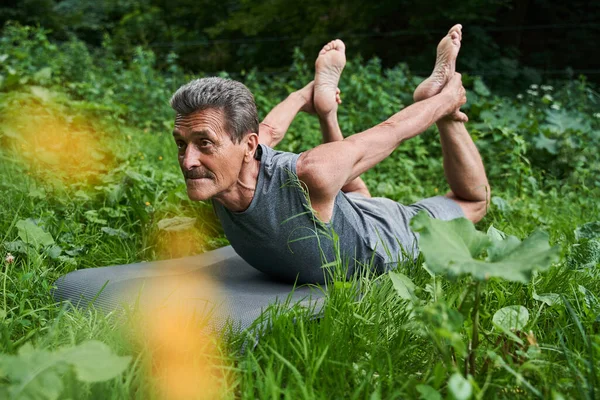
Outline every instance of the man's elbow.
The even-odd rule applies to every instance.
[[[483,189],[484,195],[481,200],[477,201],[474,206],[474,211],[471,219],[473,223],[476,223],[483,219],[487,213],[489,209],[491,196],[491,189],[488,183]]]
[[[459,196],[452,192],[448,192],[447,196],[457,202],[460,206],[466,218],[470,220],[474,223],[476,223],[483,219],[489,209],[491,194],[489,184],[482,188],[482,193],[469,199]]]
[[[474,223],[476,223],[482,220],[485,216],[486,215],[489,208],[489,202],[487,201],[481,201],[479,202],[474,202],[469,214],[467,217],[469,219]]]
[[[277,128],[270,125],[262,121],[259,125],[259,138],[265,139],[269,139],[272,143],[273,141],[277,142],[280,141],[283,136],[283,135]]]

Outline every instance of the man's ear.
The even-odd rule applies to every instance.
[[[255,151],[256,153],[259,143],[258,133],[249,133],[246,137],[246,151],[244,159],[245,162],[250,162],[253,158],[254,160]]]

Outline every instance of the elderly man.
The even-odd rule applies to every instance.
[[[242,83],[218,78],[198,79],[183,86],[172,96],[171,105],[177,113],[173,135],[178,149],[178,158],[186,182],[188,196],[194,200],[211,200],[229,241],[238,254],[252,266],[277,278],[291,281],[321,283],[326,279],[328,268],[322,267],[336,265],[347,277],[365,267],[382,272],[394,267],[406,257],[415,255],[417,238],[409,227],[409,221],[420,209],[437,218],[450,219],[463,216],[475,222],[485,214],[490,191],[481,158],[464,125],[467,117],[458,110],[466,101],[465,92],[455,66],[462,34],[460,25],[455,25],[439,43],[434,72],[414,92],[415,103],[372,128],[344,139],[337,122],[337,108],[340,101],[337,85],[345,63],[345,46],[339,39],[327,44],[317,57],[315,80],[280,104],[259,124],[253,96]],[[406,206],[385,198],[372,198],[360,175],[386,158],[403,142],[423,132],[434,123],[438,126],[443,152],[445,174],[451,191],[448,195],[431,198]],[[316,112],[320,122],[324,143],[304,153],[296,154],[273,150],[299,111]]]

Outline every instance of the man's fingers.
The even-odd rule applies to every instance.
[[[459,110],[456,110],[452,117],[453,119],[453,120],[465,123],[469,120],[467,115]]]

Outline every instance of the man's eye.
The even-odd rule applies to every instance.
[[[199,144],[200,144],[200,147],[206,147],[211,145],[213,143],[209,140],[204,139],[202,140],[201,140]]]
[[[181,141],[177,141],[176,143],[178,150],[184,150],[186,146],[186,144],[185,143]]]

